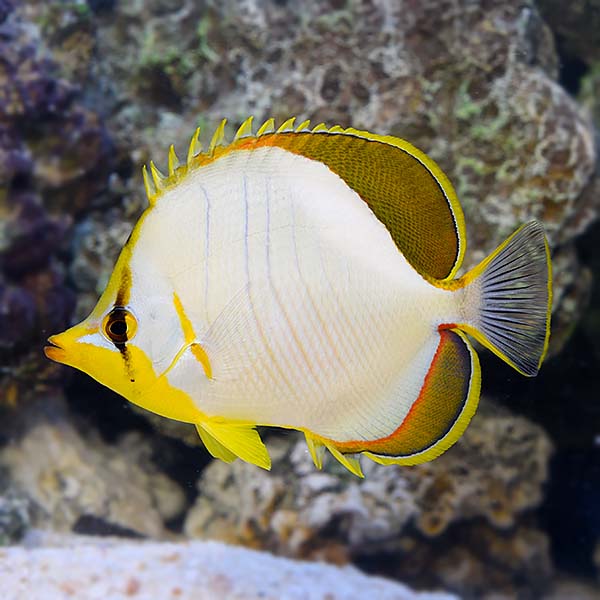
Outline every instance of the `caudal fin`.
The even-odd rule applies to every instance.
[[[541,223],[533,221],[524,225],[514,233],[489,256],[465,276],[467,303],[471,312],[465,330],[522,374],[529,376],[536,375],[547,351],[550,327],[551,293],[551,264],[548,246]]]

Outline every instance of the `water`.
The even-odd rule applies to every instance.
[[[104,561],[127,552],[143,561],[137,541],[220,540],[292,558],[351,565],[418,590],[436,590],[466,598],[600,598],[600,417],[597,399],[600,355],[598,183],[597,154],[599,48],[592,6],[585,6],[583,19],[567,5],[557,12],[553,3],[429,0],[425,2],[297,2],[150,0],[131,2],[49,2],[0,0],[0,544],[36,551],[86,544],[82,558],[104,543],[113,549],[76,567],[118,594],[150,598],[159,592],[140,570],[109,572]],[[468,246],[464,267],[475,265],[520,224],[534,218],[543,222],[551,245],[555,287],[550,355],[535,379],[524,378],[482,350],[482,405],[462,439],[440,459],[417,467],[381,467],[362,459],[366,478],[360,481],[331,459],[320,473],[313,466],[302,437],[283,429],[262,432],[274,463],[270,474],[238,461],[230,465],[210,459],[192,428],[143,412],[81,373],[50,363],[41,352],[46,338],[87,315],[104,287],[118,253],[146,202],[140,168],[152,158],[164,172],[170,143],[183,158],[190,135],[198,125],[205,145],[222,117],[229,117],[227,136],[251,113],[259,124],[273,116],[279,124],[291,116],[399,136],[427,152],[451,179],[465,212]],[[248,598],[258,597],[257,568],[250,557],[238,574],[216,572],[200,585],[215,597],[231,597],[241,580]],[[13,598],[32,597],[30,560],[8,550],[0,558],[3,589]],[[288,583],[279,578],[266,593],[275,598],[320,597],[337,590],[318,586],[315,574]],[[37,592],[48,599],[64,592],[92,598],[90,586],[80,589],[74,569],[51,578],[40,571]],[[160,593],[187,593],[194,561],[186,557],[180,581],[153,582]],[[398,592],[361,579],[355,588],[362,598]]]

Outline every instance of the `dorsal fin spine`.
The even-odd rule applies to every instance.
[[[150,170],[152,177],[153,182],[158,194],[162,191],[165,177],[155,165],[151,160],[150,162]]]
[[[199,126],[195,131],[191,138],[190,143],[188,148],[187,159],[187,166],[189,167],[192,163],[194,157],[202,151],[202,146],[199,140],[200,130]]]
[[[227,119],[223,119],[215,131],[211,140],[208,151],[208,154],[212,156],[216,147],[222,145],[224,140],[224,134],[225,126],[227,122]]]
[[[169,148],[168,157],[168,170],[169,176],[173,175],[179,166],[179,160],[176,154],[173,143]]]
[[[254,117],[251,116],[245,120],[240,126],[237,131],[234,137],[234,142],[242,138],[254,135],[253,134],[253,130],[252,126]]]
[[[150,178],[147,167],[146,165],[143,165],[142,170],[144,185],[148,201],[152,206],[155,202],[156,198],[156,193],[157,191],[153,183]]]
[[[256,134],[257,138],[268,133],[271,133],[275,131],[275,122],[273,118],[270,118],[264,122],[259,128]]]
[[[281,125],[276,131],[276,133],[283,133],[287,132],[294,131],[294,125],[296,118],[297,117],[291,117],[283,123]]]
[[[304,121],[301,124],[296,127],[295,132],[299,133],[300,132],[309,132],[310,130],[310,120],[308,119]]]

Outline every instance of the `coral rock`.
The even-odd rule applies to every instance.
[[[0,177],[0,357],[5,366],[0,375],[0,403],[6,396],[23,398],[35,395],[32,382],[42,370],[39,365],[43,358],[41,351],[44,338],[68,325],[74,304],[73,291],[64,284],[65,272],[56,256],[66,249],[73,213],[88,205],[91,199],[107,186],[107,178],[112,162],[109,139],[98,115],[78,103],[78,83],[66,81],[40,32],[40,23],[25,2],[1,2],[0,6]]]
[[[51,424],[43,423],[34,427],[20,440],[4,448],[0,453],[0,463],[8,469],[14,485],[28,495],[37,507],[36,525],[60,531],[83,530],[82,523],[106,523],[110,532],[111,526],[157,538],[165,535],[163,522],[176,516],[183,508],[184,496],[180,488],[172,481],[152,467],[147,457],[149,452],[137,437],[124,437],[116,447],[106,445],[94,435],[83,437],[70,425],[63,423]]]
[[[451,526],[461,523],[485,522],[486,536],[501,539],[505,532],[519,523],[523,513],[538,506],[542,499],[542,488],[546,479],[551,446],[541,429],[522,418],[507,415],[488,406],[479,412],[465,434],[452,450],[432,462],[415,467],[385,467],[363,459],[364,480],[359,480],[332,461],[323,473],[315,470],[304,441],[296,442],[295,435],[269,440],[268,446],[273,458],[272,472],[268,474],[240,461],[229,465],[216,461],[205,470],[198,483],[199,497],[187,516],[184,532],[191,537],[209,537],[270,549],[290,556],[319,557],[338,562],[385,552],[406,551],[407,542],[425,548],[437,537],[452,543]],[[426,562],[419,567],[427,570]],[[510,542],[518,545],[518,538]]]
[[[323,564],[294,561],[259,552],[212,542],[177,543],[118,543],[113,540],[95,544],[90,540],[79,541],[73,537],[62,541],[64,547],[34,549],[12,548],[0,550],[0,578],[3,583],[3,600],[26,598],[30,600],[45,600],[49,598],[75,597],[81,600],[90,600],[98,598],[151,600],[171,598],[185,600],[361,600],[368,597],[383,600],[457,600],[454,595],[443,593],[416,592],[401,584],[365,575],[353,568],[339,568]]]
[[[259,120],[273,116],[280,120],[291,115],[396,134],[411,141],[435,158],[453,181],[465,210],[469,241],[468,266],[481,259],[525,220],[542,219],[554,250],[565,248],[570,260],[561,260],[557,272],[581,273],[577,257],[568,246],[598,215],[596,151],[593,127],[585,112],[557,82],[558,60],[550,32],[531,1],[512,0],[500,3],[483,0],[457,3],[451,0],[388,4],[330,2],[301,5],[245,1],[233,7],[227,2],[210,1],[201,6],[189,0],[177,1],[178,10],[166,10],[162,3],[116,3],[113,18],[97,25],[97,50],[105,83],[112,93],[106,95],[108,123],[117,145],[130,155],[133,164],[165,155],[170,142],[183,149],[199,116],[206,134],[222,116],[230,116],[232,127],[250,113]],[[563,307],[559,276],[554,309],[561,332],[556,338],[559,349],[582,310]],[[580,288],[578,299],[583,299],[586,291]]]
[[[30,500],[12,486],[5,468],[0,468],[0,546],[18,542],[28,529],[31,519],[31,504]]]

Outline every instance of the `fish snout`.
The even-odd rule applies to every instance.
[[[55,334],[57,335],[50,336],[47,340],[48,344],[43,349],[44,353],[46,357],[57,362],[63,362],[65,357],[65,350],[61,344],[61,334]]]

